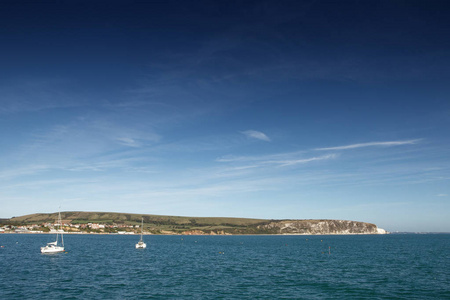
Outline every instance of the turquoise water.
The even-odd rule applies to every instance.
[[[450,234],[404,235],[312,236],[144,236],[148,249],[134,249],[139,236],[100,235],[65,235],[66,253],[42,255],[39,248],[54,237],[49,235],[1,234],[0,240],[0,282],[0,299],[239,299],[450,299]]]

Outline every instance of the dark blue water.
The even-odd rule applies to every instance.
[[[450,234],[408,235],[310,236],[144,236],[148,249],[134,249],[140,236],[97,235],[65,235],[67,253],[44,255],[40,253],[40,248],[54,236],[47,235],[1,234],[0,240],[0,276],[0,299],[165,299],[170,298],[193,299],[450,299]]]

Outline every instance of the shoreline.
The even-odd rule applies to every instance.
[[[195,237],[202,236],[309,236],[340,235],[358,235],[356,236],[365,235],[387,235],[392,233],[332,233],[315,234],[293,233],[288,234],[284,233],[278,234],[175,234],[158,234],[144,233],[143,236],[197,236]],[[63,232],[63,234],[68,235],[110,235],[131,236],[140,235],[140,233],[129,233],[125,234],[113,233],[97,233],[75,232]],[[13,234],[22,235],[26,234],[37,235],[41,234],[46,235],[53,235],[57,233],[43,232],[1,232],[0,235],[5,234]],[[439,233],[416,233],[412,232],[407,234],[450,234],[445,232]]]

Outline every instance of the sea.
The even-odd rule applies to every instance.
[[[147,245],[147,249],[134,249],[139,239],[139,235],[64,235],[66,252],[57,254],[40,254],[40,247],[55,239],[51,234],[0,234],[0,299],[450,299],[450,234],[422,234],[286,236],[176,236],[148,235],[143,237]]]

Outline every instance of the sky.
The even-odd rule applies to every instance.
[[[450,22],[448,1],[322,1],[41,1],[5,0],[0,6],[0,218],[59,211],[100,211],[163,215],[279,219],[339,219],[369,222],[390,231],[450,232]]]

